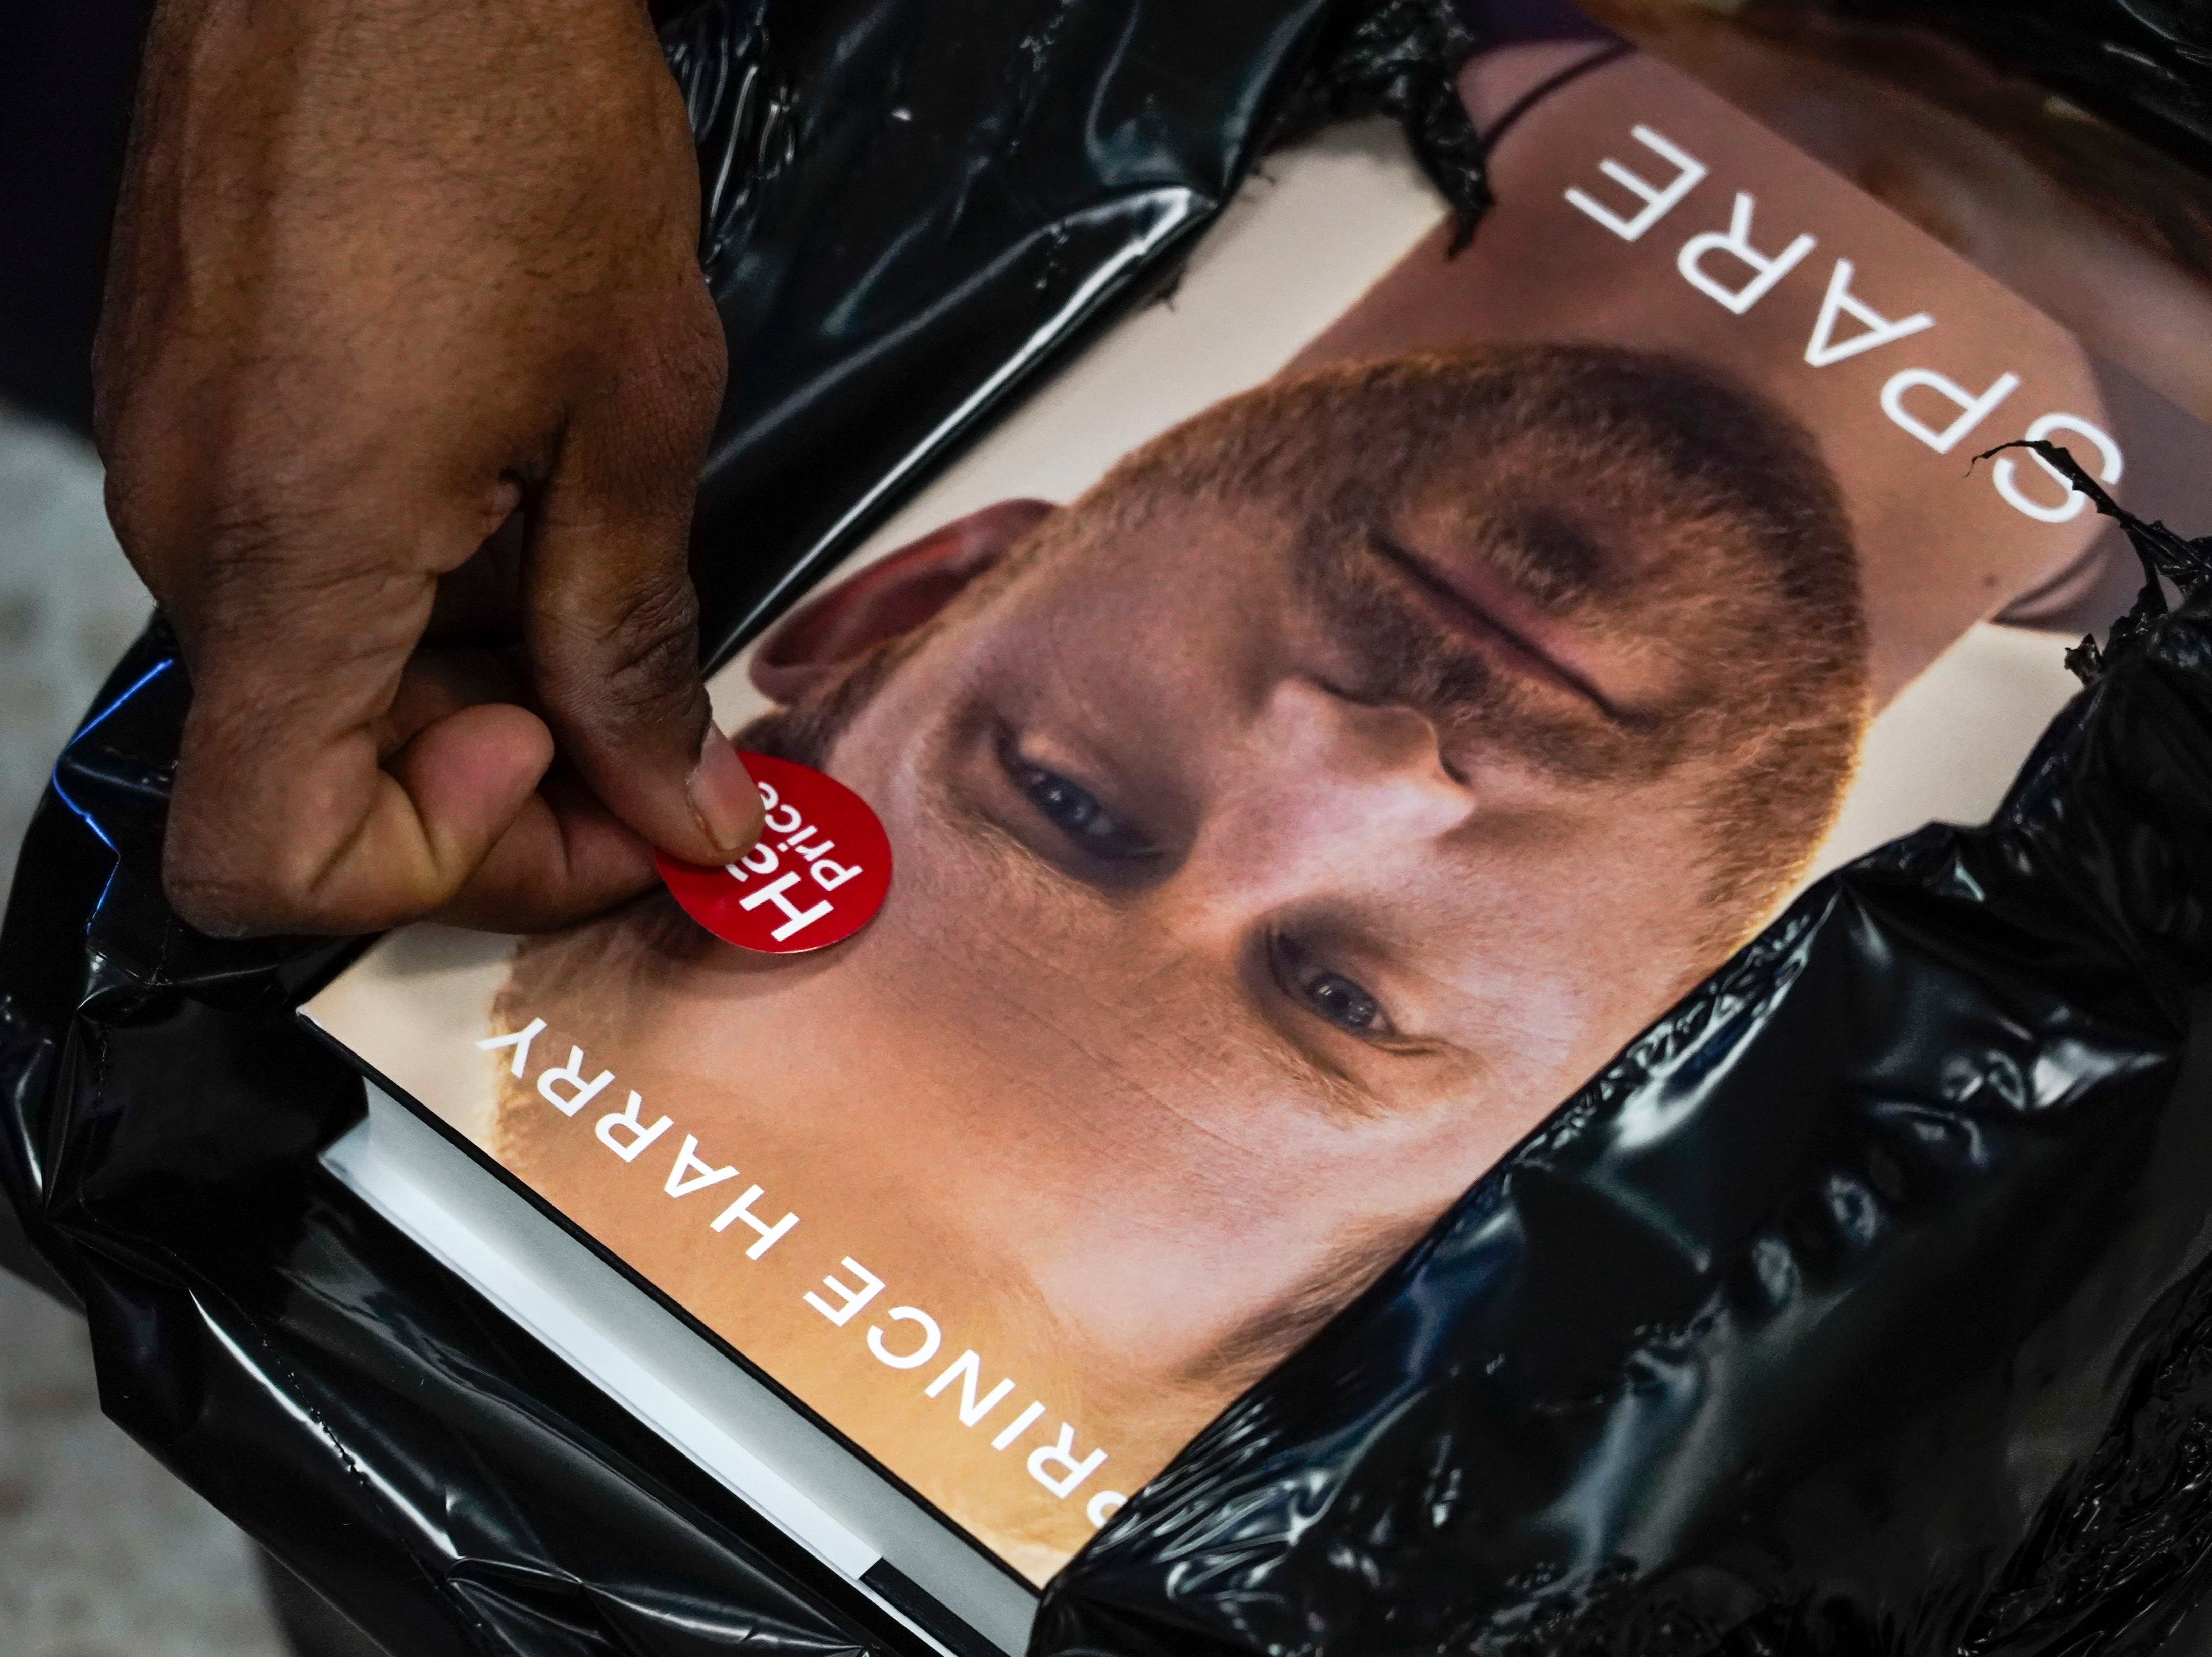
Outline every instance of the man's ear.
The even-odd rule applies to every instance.
[[[751,655],[750,674],[756,689],[774,701],[787,704],[868,648],[920,627],[935,616],[977,577],[997,564],[1018,539],[1059,508],[1049,501],[1011,499],[970,513],[868,565],[804,601],[765,634]]]

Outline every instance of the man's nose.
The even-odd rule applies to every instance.
[[[1435,725],[1424,714],[1403,705],[1356,702],[1305,679],[1285,679],[1276,687],[1251,725],[1237,780],[1223,779],[1226,804],[1265,842],[1324,854],[1443,837],[1466,820],[1477,804],[1472,786],[1447,769]]]

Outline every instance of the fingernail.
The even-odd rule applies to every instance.
[[[733,746],[711,722],[703,738],[700,758],[687,783],[687,793],[695,815],[708,839],[726,858],[738,856],[750,848],[761,834],[762,800],[757,788]]]

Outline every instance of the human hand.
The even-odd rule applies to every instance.
[[[640,0],[161,0],[149,35],[94,367],[111,516],[126,554],[177,627],[194,686],[168,819],[164,882],[179,914],[210,933],[368,932],[425,916],[516,931],[576,920],[650,883],[653,847],[698,863],[726,861],[758,836],[760,800],[733,750],[713,726],[696,665],[696,601],[684,563],[694,485],[724,383],[725,343],[696,258],[700,185],[683,105]]]

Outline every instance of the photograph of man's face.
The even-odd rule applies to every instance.
[[[496,1095],[477,1137],[501,1162],[1019,1569],[1040,1581],[1208,1420],[1344,1306],[1625,1043],[1766,922],[1802,880],[1845,793],[1869,717],[1954,635],[2080,554],[2089,525],[2046,524],[2001,581],[1978,559],[1987,481],[1861,416],[1892,370],[1877,358],[1811,379],[1795,332],[1821,302],[1820,270],[1753,319],[1673,279],[1672,250],[1581,243],[1550,175],[1620,152],[1624,119],[1590,137],[1587,100],[1686,127],[1638,60],[1613,55],[1540,103],[1521,109],[1492,161],[1504,207],[1461,254],[1441,227],[1320,341],[1285,340],[1282,370],[1143,441],[1071,501],[1013,498],[957,517],[805,596],[742,660],[759,702],[738,745],[827,771],[873,806],[896,853],[890,898],[858,937],[816,955],[756,956],[717,942],[662,893],[513,953],[489,1011],[493,1035],[544,1021],[536,1067],[578,1049],[678,1126],[633,1164],[580,1116],[557,1111],[501,1049],[478,1064]],[[667,1165],[679,1138],[805,1220],[758,1257],[704,1223]],[[1550,47],[1471,67],[1469,101],[1558,75]],[[2081,358],[2059,351],[2043,379],[2095,415]],[[1029,1458],[1056,1441],[1073,1467],[1105,1451],[1062,1491]],[[1921,262],[1955,289],[1960,275],[1931,247]]]

